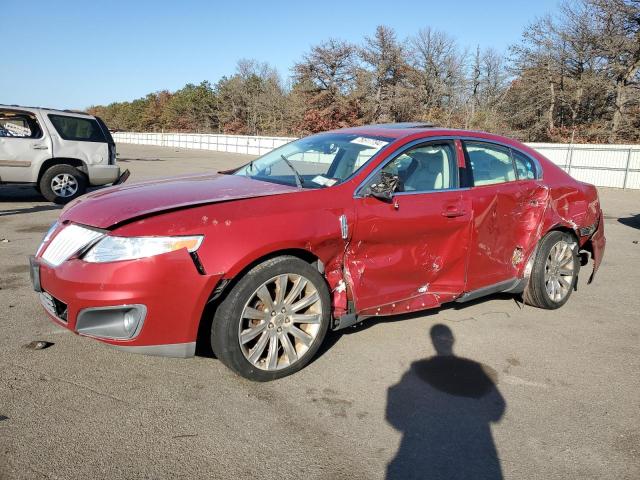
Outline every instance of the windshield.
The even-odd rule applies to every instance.
[[[246,176],[259,180],[308,188],[321,188],[335,185],[347,179],[370,159],[374,155],[393,140],[392,138],[341,133],[326,133],[303,138],[287,144],[268,153],[236,171],[234,174]]]

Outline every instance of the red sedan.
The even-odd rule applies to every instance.
[[[46,236],[31,263],[34,286],[53,321],[73,331],[133,352],[187,357],[194,355],[196,343],[203,331],[218,359],[244,377],[265,382],[300,370],[316,353],[328,329],[341,329],[367,318],[435,308],[447,302],[463,302],[497,292],[522,293],[527,304],[552,310],[565,304],[575,287],[580,266],[592,259],[594,275],[605,249],[604,224],[596,187],[573,179],[536,151],[514,140],[485,133],[434,128],[426,124],[388,124],[338,130],[295,140],[234,171],[150,181],[108,188],[83,196],[67,206]]]

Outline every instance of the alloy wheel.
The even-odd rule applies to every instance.
[[[301,275],[289,273],[273,277],[255,290],[244,307],[239,324],[238,337],[242,352],[247,360],[256,367],[262,370],[273,371],[288,367],[297,362],[305,355],[318,336],[323,316],[323,306],[319,293],[311,281]]]
[[[560,302],[568,295],[573,284],[575,273],[575,264],[574,253],[572,245],[561,239],[551,248],[545,264],[545,270],[544,279],[546,292],[550,299],[555,302]]]
[[[55,194],[59,197],[66,198],[70,197],[77,193],[78,189],[78,181],[74,176],[67,173],[60,173],[52,178],[51,183],[51,188]]]

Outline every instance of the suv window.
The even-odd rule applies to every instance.
[[[457,164],[453,145],[449,143],[434,143],[426,145],[421,145],[410,149],[404,152],[390,162],[382,170],[391,174],[398,175],[399,179],[398,191],[411,192],[422,192],[457,188]]]
[[[513,149],[511,150],[518,177],[519,180],[534,179],[540,178],[540,174],[536,165],[532,159],[525,155]]]
[[[84,141],[93,142],[100,142],[107,143],[105,136],[97,121],[93,119],[84,118],[61,115],[49,114],[48,116],[51,122],[57,131],[64,140]]]
[[[465,141],[464,144],[470,162],[474,180],[474,185],[479,186],[496,184],[509,182],[517,179],[509,148],[483,142],[469,141]]]
[[[6,110],[0,110],[0,137],[28,138],[33,139],[40,138],[42,135],[42,131],[34,114],[22,111]]]

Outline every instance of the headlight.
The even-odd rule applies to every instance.
[[[99,241],[84,255],[83,260],[87,262],[108,262],[137,259],[142,258],[149,257],[185,248],[191,253],[196,251],[200,246],[204,237],[200,236],[151,237],[128,237],[106,236]]]

